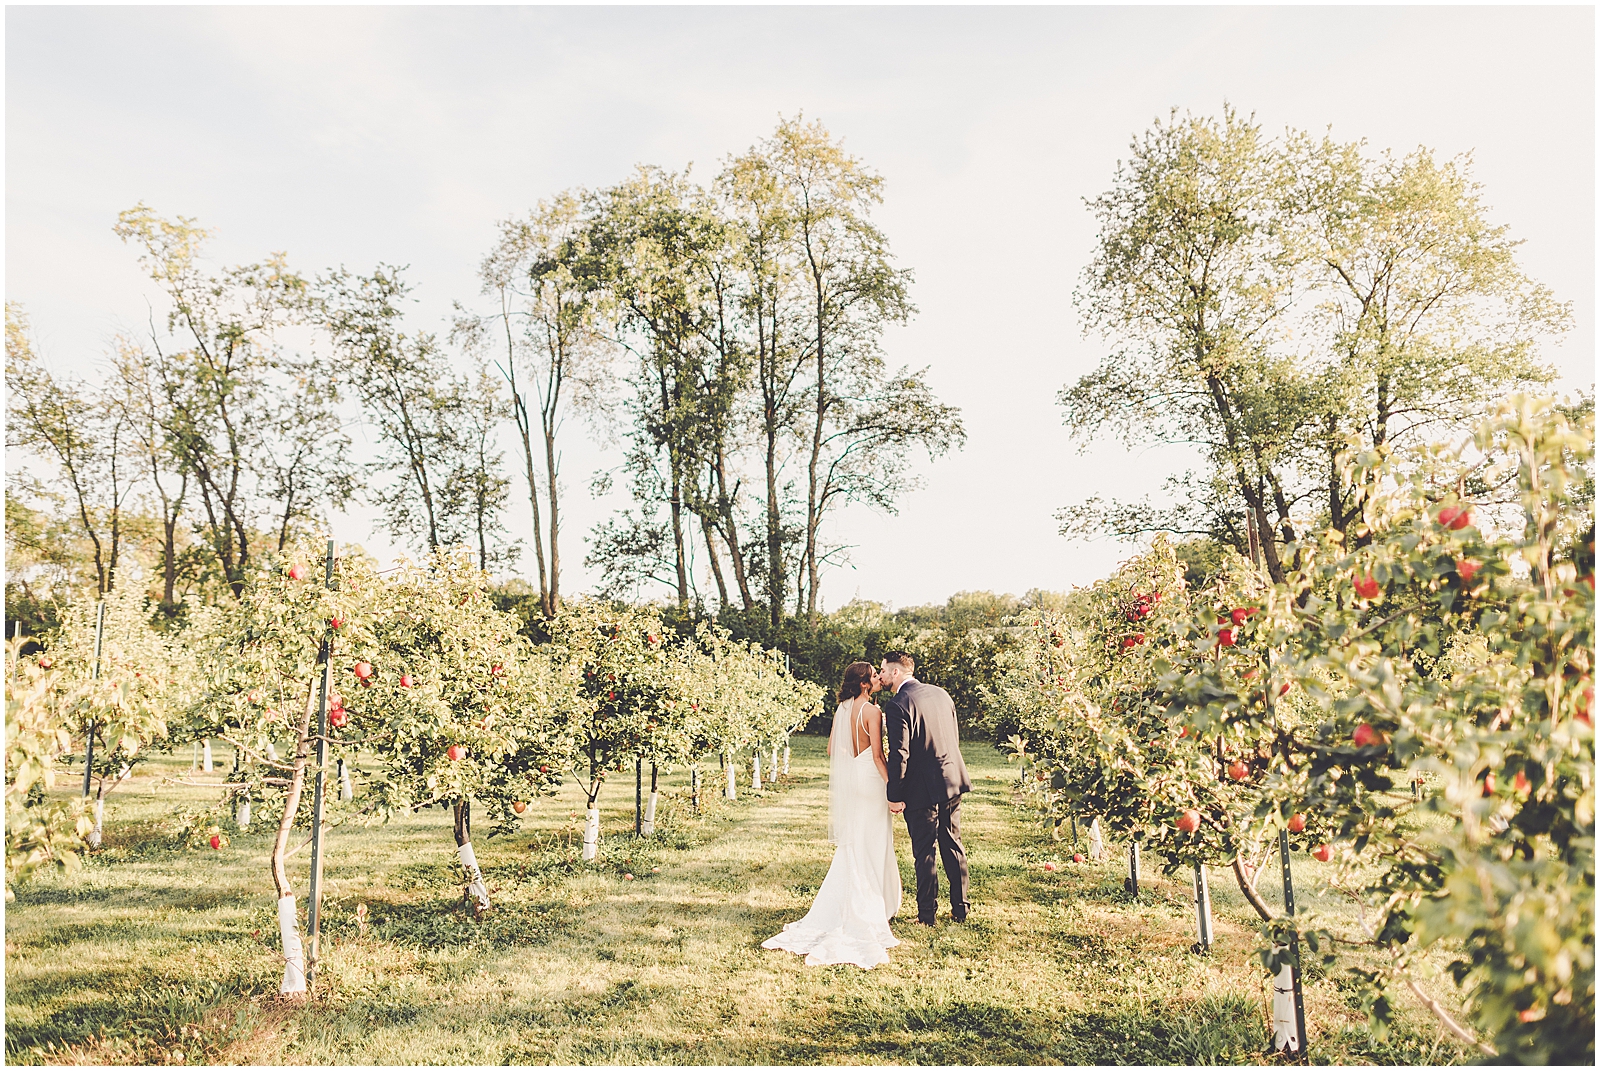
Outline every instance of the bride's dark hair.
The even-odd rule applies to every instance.
[[[851,702],[863,693],[863,686],[870,683],[874,668],[870,662],[857,661],[850,664],[845,670],[838,694],[839,702]]]

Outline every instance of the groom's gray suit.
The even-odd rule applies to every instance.
[[[968,869],[959,829],[960,796],[972,788],[960,749],[957,718],[952,699],[944,689],[907,678],[883,707],[888,735],[888,801],[905,804],[904,814],[914,856],[919,921],[932,925],[937,913],[938,883],[935,857],[936,844],[950,884],[952,916],[959,923],[968,915]]]

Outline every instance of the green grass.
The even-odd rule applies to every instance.
[[[1268,988],[1251,957],[1255,928],[1225,873],[1214,881],[1217,942],[1210,957],[1196,956],[1188,882],[1147,874],[1137,902],[1121,893],[1122,857],[1044,873],[1039,862],[1072,854],[1023,822],[1011,802],[1015,773],[985,744],[966,747],[976,787],[962,807],[975,911],[965,926],[943,920],[931,934],[902,917],[894,926],[903,943],[880,969],[807,968],[799,956],[761,950],[758,944],[804,911],[828,867],[826,765],[820,738],[797,739],[792,776],[766,793],[689,815],[682,774],[669,779],[653,841],[632,839],[632,777],[602,794],[603,853],[593,866],[577,862],[582,802],[575,788],[530,809],[523,833],[477,845],[497,907],[479,922],[464,912],[447,813],[435,810],[370,829],[341,828],[329,836],[323,965],[312,1000],[290,1005],[274,999],[281,974],[265,831],[237,835],[223,852],[163,848],[162,826],[174,812],[216,800],[216,790],[135,780],[108,805],[107,845],[79,874],[44,878],[22,889],[6,914],[7,1062],[588,1064],[1003,1063],[1260,1063],[1267,1036]],[[1336,978],[1307,986],[1313,1060],[1346,1063],[1445,1063],[1463,1059],[1424,1015],[1407,1009],[1385,1043],[1374,1044]],[[910,914],[914,884],[903,826],[896,834]],[[302,851],[291,870],[303,905],[307,859]],[[1314,899],[1315,871],[1305,870],[1303,897]],[[355,921],[358,904],[370,913],[364,935]],[[181,775],[187,763],[170,763],[156,774]]]

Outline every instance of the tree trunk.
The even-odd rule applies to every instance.
[[[285,970],[280,986],[280,995],[304,994],[306,990],[304,952],[298,926],[294,893],[286,872],[288,845],[303,790],[309,755],[311,724],[315,712],[318,691],[314,680],[309,688],[301,720],[290,781],[285,797],[284,808],[270,857],[271,870],[278,898],[277,904]]]
[[[717,588],[720,607],[727,607],[729,603],[728,592],[715,544],[712,525],[706,518],[701,516],[702,528],[711,568]]]
[[[547,419],[545,429],[545,437],[549,515],[550,576],[547,615],[554,616],[560,609],[560,585],[559,578],[560,564],[558,540],[560,526],[558,492],[558,461],[555,451],[555,431]]]
[[[453,803],[454,833],[458,854],[466,879],[464,895],[471,903],[475,916],[479,916],[490,908],[490,899],[482,873],[477,863],[471,839],[470,822],[470,800],[458,797]]]

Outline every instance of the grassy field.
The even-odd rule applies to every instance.
[[[1255,937],[1246,906],[1224,874],[1214,880],[1217,944],[1208,958],[1189,953],[1195,930],[1188,881],[1148,874],[1136,902],[1122,891],[1123,859],[1044,872],[1039,864],[1071,854],[1022,822],[1011,802],[1016,773],[984,743],[966,747],[976,786],[962,808],[975,911],[964,926],[944,918],[931,934],[902,916],[891,963],[870,972],[848,967],[806,968],[801,958],[757,945],[804,911],[828,867],[826,765],[821,738],[797,738],[791,777],[769,791],[690,816],[680,775],[669,780],[655,839],[632,839],[632,776],[603,794],[603,851],[595,866],[577,863],[582,801],[574,788],[529,810],[523,834],[478,843],[497,908],[477,923],[465,913],[447,814],[437,809],[371,829],[340,828],[329,837],[324,960],[313,1000],[292,1006],[274,999],[280,974],[266,832],[237,835],[223,852],[166,847],[161,831],[175,811],[214,802],[217,790],[154,783],[187,772],[187,757],[143,774],[109,804],[106,847],[80,873],[27,885],[6,913],[6,1054],[8,1063],[561,1063],[785,1064],[804,1063],[1259,1063],[1267,1036],[1269,988],[1249,956]],[[1306,987],[1313,1060],[1348,1063],[1449,1063],[1463,1058],[1422,1012],[1409,1009],[1384,1044],[1373,1043],[1335,978],[1318,978]],[[1297,862],[1303,902],[1317,904],[1316,863]],[[915,909],[904,827],[896,832],[910,913]],[[307,859],[302,851],[293,871],[303,905]]]

